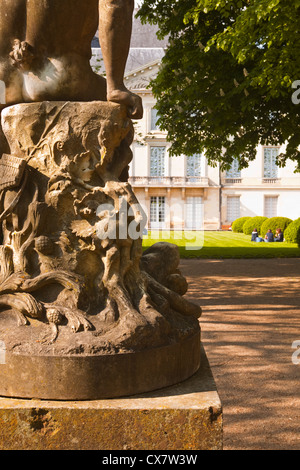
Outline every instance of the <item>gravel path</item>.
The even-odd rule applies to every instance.
[[[292,363],[292,354],[298,351],[292,348],[292,343],[300,338],[300,259],[238,260],[198,260],[194,259],[181,261],[181,270],[189,282],[188,297],[200,303],[203,309],[201,321],[203,342],[212,370],[223,406],[224,416],[224,450],[300,450],[300,366]]]

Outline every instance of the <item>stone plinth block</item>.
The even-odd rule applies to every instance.
[[[176,385],[159,391],[118,399],[78,402],[59,402],[34,400],[0,399],[0,450],[7,450],[142,450],[222,450],[222,407],[205,353],[202,349],[201,369],[189,379]]]

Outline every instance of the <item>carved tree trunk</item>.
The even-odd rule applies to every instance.
[[[128,168],[132,155],[130,148],[133,137],[133,128],[125,109],[119,105],[101,102],[83,103],[44,102],[12,106],[3,112],[2,121],[3,129],[10,146],[10,155],[4,155],[0,161],[1,215],[3,244],[0,248],[1,282],[0,287],[0,303],[16,311],[21,324],[27,323],[28,317],[53,324],[53,335],[48,341],[59,341],[58,328],[62,329],[65,324],[75,331],[93,330],[98,349],[104,352],[119,351],[135,351],[172,343],[199,330],[198,318],[202,310],[183,298],[185,282],[178,270],[179,258],[177,247],[169,244],[158,244],[142,256],[142,240],[140,235],[146,223],[146,218],[127,180]]]

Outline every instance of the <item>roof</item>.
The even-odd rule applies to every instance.
[[[143,92],[143,93],[147,92],[151,93],[151,89],[149,87],[151,81],[155,79],[159,70],[161,64],[161,60],[156,60],[131,71],[126,74],[124,78],[125,82],[125,86],[130,90],[134,90],[136,92]]]
[[[131,45],[125,72],[126,74],[143,66],[150,63],[161,60],[164,55],[164,51],[168,42],[168,38],[161,41],[157,38],[157,34],[158,29],[156,25],[142,24],[140,20],[134,16],[131,41]],[[97,33],[92,42],[92,52],[93,56],[91,61],[92,67],[98,67],[98,72],[104,72],[104,69],[102,59],[102,55],[99,42],[98,33]],[[138,11],[136,8],[135,13]]]
[[[157,37],[158,28],[156,25],[146,24],[142,24],[139,18],[136,18],[134,15],[133,22],[131,42],[131,48],[162,48],[166,47],[168,43],[168,39],[159,40]],[[138,10],[135,10],[136,14]]]

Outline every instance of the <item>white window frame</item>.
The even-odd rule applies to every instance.
[[[279,148],[270,146],[269,148],[268,146],[263,148],[263,178],[266,179],[278,179],[279,175],[279,168],[277,164],[276,163],[276,157],[278,156],[279,152]],[[265,162],[268,157],[270,160],[269,162]],[[271,153],[269,154],[271,155],[266,155],[267,152]]]
[[[201,178],[203,175],[203,154],[198,153],[193,155],[189,156],[186,157],[186,177],[191,181],[194,179]]]
[[[158,229],[165,228],[166,220],[167,209],[166,204],[166,197],[164,196],[151,196],[150,199],[150,225],[151,229]]]
[[[240,218],[241,214],[240,209],[240,196],[233,195],[231,196],[227,196],[227,209],[226,220],[231,223],[238,218]],[[230,203],[234,200],[236,201],[236,207],[230,207]],[[229,213],[231,212],[232,214]]]
[[[204,213],[203,198],[199,196],[187,196],[185,202],[185,228],[188,230],[202,230],[204,225]]]
[[[150,178],[162,178],[166,176],[166,146],[157,144],[159,145],[150,145],[149,152],[150,152],[149,173]],[[154,156],[154,149],[157,149],[157,153],[158,153],[157,157]],[[155,164],[155,158],[157,158],[157,162]]]
[[[226,171],[226,179],[237,179],[241,178],[241,171],[239,167],[239,162],[237,158],[236,157],[233,161],[230,169]]]
[[[264,216],[270,218],[279,216],[278,215],[278,196],[270,195],[265,195],[264,198]],[[270,204],[268,208],[267,205],[267,204],[271,202],[272,201],[271,206]]]
[[[153,107],[151,107],[150,112],[150,132],[160,131],[160,129],[158,125],[157,124],[158,118],[159,120],[158,111]]]

